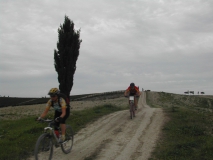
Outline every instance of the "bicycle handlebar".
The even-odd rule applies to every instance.
[[[51,127],[57,127],[57,128],[60,126],[56,125],[56,124],[54,120],[52,119],[46,119],[40,118],[40,120],[37,120],[39,124],[40,123],[48,123],[48,126]]]
[[[45,122],[50,123],[48,122],[53,122],[55,120],[47,119],[40,118],[40,119],[36,121],[41,122]]]

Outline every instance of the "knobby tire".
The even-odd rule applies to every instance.
[[[134,107],[133,109],[134,105],[132,104],[130,104],[130,118],[133,119],[134,113],[134,109],[133,111]]]
[[[66,154],[70,153],[73,145],[74,135],[74,133],[71,127],[72,126],[66,125],[66,137],[65,135],[66,139],[65,142],[61,144],[61,148],[64,153]]]
[[[133,108],[131,103],[130,105],[130,117],[132,120],[133,116]]]
[[[50,160],[52,159],[53,151],[53,146],[52,137],[48,134],[50,133],[45,133],[41,135],[38,139],[35,146],[35,152],[34,150],[35,159],[38,160]]]

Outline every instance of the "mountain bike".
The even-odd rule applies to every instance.
[[[130,112],[130,117],[132,120],[134,116],[135,118],[135,107],[134,100],[134,96],[129,96],[129,100]]]
[[[50,120],[48,119],[46,120],[42,119],[38,122],[44,122],[48,123],[48,126],[44,128],[44,133],[40,135],[40,136],[37,141],[35,147],[34,156],[35,154],[35,159],[38,160],[43,159],[41,160],[47,159],[51,160],[53,155],[53,146],[54,144],[56,148],[60,146],[63,152],[66,154],[70,153],[73,145],[74,135],[72,128],[68,125],[66,125],[66,132],[65,137],[66,137],[64,142],[62,143],[59,142],[59,136],[58,137],[57,135],[54,128],[57,127],[59,132],[59,135],[61,134],[61,128],[56,126],[54,120]]]
[[[130,117],[132,120],[134,116],[135,118],[135,112],[136,108],[134,102],[135,96],[126,96],[125,97],[129,98],[129,103],[130,113]],[[136,97],[140,97],[138,96],[136,96]]]

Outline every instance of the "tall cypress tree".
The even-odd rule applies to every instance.
[[[76,64],[79,54],[80,45],[82,41],[81,39],[80,41],[80,30],[75,31],[74,28],[74,24],[66,15],[65,17],[64,24],[59,26],[58,31],[58,36],[57,49],[59,50],[54,50],[54,58],[55,64],[54,62],[56,72],[58,73],[58,77],[59,87],[60,91],[65,94],[69,97],[73,84],[74,76],[76,69]]]

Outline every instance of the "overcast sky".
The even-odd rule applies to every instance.
[[[162,91],[180,94],[188,90],[198,92],[204,92],[209,95],[213,95],[213,4],[213,0],[0,0],[0,95],[14,97],[41,97],[46,96],[50,88],[54,87],[58,87],[57,74],[54,67],[54,52],[58,39],[58,35],[57,31],[60,25],[64,23],[65,14],[74,22],[76,31],[81,29],[80,38],[82,41],[80,49],[80,54],[77,61],[77,68],[74,77],[74,84],[70,95],[122,90],[126,89],[132,81],[142,89],[156,91]]]

